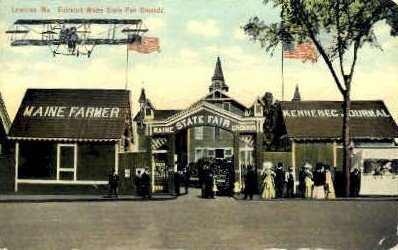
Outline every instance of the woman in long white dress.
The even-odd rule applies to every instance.
[[[326,199],[336,199],[334,186],[333,182],[330,169],[328,168],[326,168],[325,173],[325,188],[327,193],[326,197],[328,198]]]
[[[314,184],[313,179],[313,175],[311,171],[312,167],[309,163],[305,163],[303,167],[304,171],[304,198],[308,199],[309,198],[313,198],[313,190]]]
[[[272,168],[272,163],[270,164],[269,162],[265,162],[264,161],[262,174],[264,187],[263,189],[262,196],[263,199],[274,199],[275,197],[275,185],[274,181],[275,173],[271,168]]]

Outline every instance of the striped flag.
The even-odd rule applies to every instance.
[[[140,53],[145,53],[160,52],[159,39],[154,37],[149,37],[143,36],[142,38],[141,36],[141,41],[137,43],[135,42],[130,44],[130,45],[129,49],[132,50],[136,51]]]
[[[308,60],[312,62],[317,62],[318,56],[317,52],[312,43],[312,42],[308,41],[307,42],[299,43],[295,46],[292,43],[284,44],[283,48],[284,50],[284,58],[300,59],[304,62]]]

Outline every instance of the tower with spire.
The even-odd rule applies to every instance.
[[[225,83],[225,82],[222,69],[221,62],[219,57],[217,57],[217,60],[215,69],[214,74],[212,78],[212,82],[210,86],[209,87],[209,91],[211,92],[215,90],[219,90],[223,91],[228,92],[229,88]]]
[[[294,102],[298,102],[301,101],[301,96],[299,90],[298,84],[297,83],[294,94],[292,101]]]

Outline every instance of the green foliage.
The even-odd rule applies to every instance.
[[[245,32],[255,41],[259,41],[262,47],[268,52],[272,54],[276,46],[281,42],[301,42],[309,39],[314,40],[318,50],[320,45],[331,61],[344,54],[353,46],[361,47],[366,43],[379,47],[373,28],[374,24],[382,20],[386,20],[386,22],[391,28],[390,33],[393,37],[398,35],[398,6],[390,0],[283,0],[264,0],[265,4],[272,2],[274,6],[281,9],[281,18],[282,22],[267,24],[258,17],[251,18],[247,24],[242,27]]]

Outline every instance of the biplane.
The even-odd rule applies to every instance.
[[[87,55],[89,58],[95,47],[99,45],[119,45],[135,43],[140,43],[142,35],[148,31],[141,19],[43,19],[39,20],[29,19],[22,19],[14,22],[12,29],[5,31],[11,37],[11,46],[47,46],[51,51],[54,57],[57,55],[70,55],[74,56]]]

